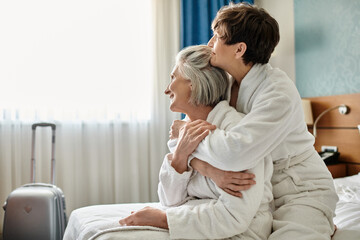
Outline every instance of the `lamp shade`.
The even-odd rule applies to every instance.
[[[306,124],[308,125],[312,125],[313,123],[313,117],[311,105],[311,101],[307,99],[302,99],[302,105],[304,113],[305,119]]]

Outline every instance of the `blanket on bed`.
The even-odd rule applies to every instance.
[[[119,240],[132,239],[156,239],[158,240],[169,239],[169,235],[167,230],[153,227],[143,226],[136,227],[132,226],[120,226],[118,222],[121,218],[128,216],[133,211],[139,210],[146,206],[162,208],[159,203],[139,203],[135,204],[123,204],[99,205],[81,208],[73,211],[70,216],[68,225],[63,240],[85,240],[89,239],[104,240],[115,239]],[[360,239],[360,172],[358,175],[342,178],[335,179],[334,181],[337,193],[339,197],[339,202],[337,203],[336,214],[334,221],[338,228],[332,240],[356,240]]]
[[[336,215],[334,221],[338,229],[332,239],[333,240],[342,240],[347,239],[351,240],[360,239],[360,172],[359,174],[343,178],[338,178],[334,180],[336,191],[339,197],[339,201],[336,208]]]
[[[63,240],[80,240],[101,239],[101,236],[105,234],[110,234],[116,232],[121,232],[124,233],[115,239],[160,239],[158,240],[169,239],[167,230],[148,226],[122,226],[118,223],[120,219],[131,214],[131,211],[136,211],[141,209],[146,206],[161,208],[160,203],[147,203],[145,204],[123,204],[101,205],[91,206],[78,209],[73,211],[70,216]]]

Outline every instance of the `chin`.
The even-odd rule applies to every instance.
[[[172,112],[183,113],[183,110],[176,107],[177,106],[170,105],[170,109]]]
[[[177,106],[170,105],[170,107],[169,107],[172,112],[179,112],[177,108],[175,107]]]
[[[216,61],[214,55],[210,60],[210,64],[213,66],[217,67]]]

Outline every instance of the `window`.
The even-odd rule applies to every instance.
[[[16,119],[33,118],[62,120],[71,119],[103,119],[107,120],[118,119],[128,120],[133,117],[144,120],[149,119],[152,83],[152,67],[151,5],[150,0],[127,1],[109,0],[104,1],[98,0],[94,1],[76,0],[58,1],[36,0],[32,1],[22,0],[0,2],[0,118]]]

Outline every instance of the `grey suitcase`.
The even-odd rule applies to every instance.
[[[32,139],[31,176],[32,184],[27,184],[12,191],[8,197],[3,207],[5,211],[3,230],[3,240],[21,240],[25,239],[48,240],[61,240],[63,236],[67,222],[65,208],[65,200],[64,195],[61,189],[55,186],[55,132],[56,128],[55,124],[47,123],[37,123],[32,125]],[[35,133],[37,127],[52,127],[51,176],[52,184],[35,183]]]

